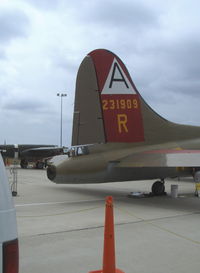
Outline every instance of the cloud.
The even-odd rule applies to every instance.
[[[29,20],[27,15],[22,11],[18,9],[0,9],[0,42],[3,43],[7,43],[11,41],[13,39],[20,37],[26,37],[28,34]]]
[[[17,100],[16,98],[12,98],[14,99],[6,100],[6,101],[3,106],[2,109],[7,110],[14,112],[16,111],[25,113],[26,112],[34,113],[43,112],[45,108],[44,103],[35,99],[33,101],[33,97],[32,99],[25,99],[21,98]]]
[[[52,127],[59,131],[60,101],[56,96],[56,92],[66,92],[67,96],[64,101],[63,114],[66,138],[70,139],[71,135],[70,124],[72,123],[73,103],[76,76],[80,64],[85,55],[96,48],[105,48],[112,51],[120,57],[127,67],[140,93],[154,109],[167,118],[177,121],[185,121],[188,117],[183,105],[187,105],[187,112],[191,112],[189,119],[199,122],[197,118],[200,114],[198,105],[200,82],[199,78],[200,68],[200,45],[199,30],[200,26],[198,1],[169,1],[161,3],[156,0],[147,1],[143,0],[121,0],[117,1],[95,0],[74,1],[56,0],[17,0],[13,1],[5,0],[1,3],[0,16],[0,90],[3,95],[0,99],[1,109],[1,115],[0,126],[6,128],[4,134],[10,135],[14,142],[21,138],[26,144],[31,139],[40,142],[41,136],[35,133],[38,129],[47,136],[51,136],[48,142],[53,144],[59,142],[58,134],[53,131]],[[15,130],[16,134],[10,133],[16,123],[20,125],[21,130]],[[24,127],[27,131],[26,136],[19,133]],[[51,120],[51,126],[46,124]],[[192,113],[195,107],[195,114]]]
[[[58,6],[61,1],[59,0],[25,0],[24,2],[28,3],[39,9],[43,10],[47,11],[45,10],[50,10],[54,9]]]
[[[199,79],[200,64],[198,60],[200,59],[200,37],[193,37],[189,38],[184,36],[179,38],[178,40],[172,41],[169,46],[169,40],[167,44],[162,43],[158,46],[155,46],[153,50],[150,51],[153,56],[156,57],[151,67],[155,69],[150,70],[150,74],[154,73],[153,84],[156,89],[164,90],[169,92],[180,93],[184,94],[191,96],[196,96],[200,97],[200,77]]]
[[[6,57],[5,51],[4,50],[0,48],[0,59],[5,59]]]
[[[156,14],[153,9],[139,2],[121,1],[102,1],[97,3],[90,12],[89,20],[100,23],[105,26],[110,26],[108,25],[114,26],[117,28],[121,28],[122,26],[128,28],[132,27],[132,30],[140,28],[146,26],[150,29],[150,26],[158,23],[157,19],[158,19]]]

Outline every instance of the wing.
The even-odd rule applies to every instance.
[[[150,151],[143,152],[139,153],[136,153],[120,159],[114,162],[109,162],[111,163],[115,163],[115,167],[199,167],[200,165],[200,150],[152,150]]]
[[[40,147],[38,148],[33,148],[25,150],[22,153],[21,151],[21,156],[33,158],[43,158],[54,157],[52,156],[63,154],[63,148],[55,147]]]

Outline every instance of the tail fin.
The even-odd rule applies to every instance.
[[[81,64],[78,72],[76,86],[75,102],[73,126],[72,146],[96,143],[118,142],[131,143],[142,142],[146,141],[151,143],[166,140],[174,139],[177,125],[166,120],[161,117],[150,108],[144,101],[137,90],[124,64],[116,55],[109,51],[103,49],[99,49],[91,52],[87,55]],[[184,129],[182,130],[183,135],[186,129],[183,125],[178,125]]]
[[[125,66],[117,56],[107,50],[99,49],[91,52],[83,61],[79,69],[77,78],[76,87],[75,103],[73,127],[72,145],[78,145],[95,143],[118,142],[140,142],[144,141],[144,135],[142,115],[139,95],[135,87]]]

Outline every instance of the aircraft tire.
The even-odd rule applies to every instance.
[[[153,183],[152,187],[152,191],[153,195],[157,196],[162,195],[166,194],[165,193],[165,186],[163,182],[161,181],[155,181],[157,182]]]

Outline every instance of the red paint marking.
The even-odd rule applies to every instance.
[[[98,79],[99,91],[101,92],[103,88],[113,62],[114,58],[116,58],[118,62],[135,90],[137,94],[137,92],[136,88],[131,78],[129,73],[121,59],[111,52],[107,50],[102,49],[98,49],[91,52],[87,55],[91,56],[95,66],[97,78]]]
[[[112,64],[114,57],[114,55],[110,53],[111,52],[105,50],[99,49],[100,50],[95,50],[89,53],[88,56],[89,54],[92,58],[95,66],[98,83],[99,91],[101,92],[103,88],[104,84],[106,80]]]
[[[144,137],[142,121],[140,105],[138,95],[131,95],[101,95],[102,103],[104,108],[103,112],[105,129],[106,133],[107,141],[110,142],[137,142],[144,141]],[[124,109],[120,109],[120,102],[124,101],[122,105]],[[134,105],[133,101],[137,102],[134,109]],[[105,101],[109,103],[107,105],[103,104]],[[127,118],[127,123],[124,117],[126,116]],[[132,101],[132,104],[128,103]],[[112,105],[114,101],[114,106]]]
[[[121,60],[115,55],[112,52],[102,49],[92,51],[88,55],[92,58],[95,68],[99,90],[101,93],[105,83],[110,71],[114,59],[115,57],[117,61],[133,87],[136,93],[137,94],[101,94],[101,99],[103,115],[105,132],[106,142],[140,142],[144,141],[144,135],[142,115],[141,111],[140,102],[140,97],[125,66]],[[137,100],[137,107],[129,106],[133,100]],[[123,105],[124,105],[122,101],[125,101],[126,106],[124,108]],[[113,107],[113,103],[115,103],[115,107]],[[106,101],[109,101],[108,105]]]

